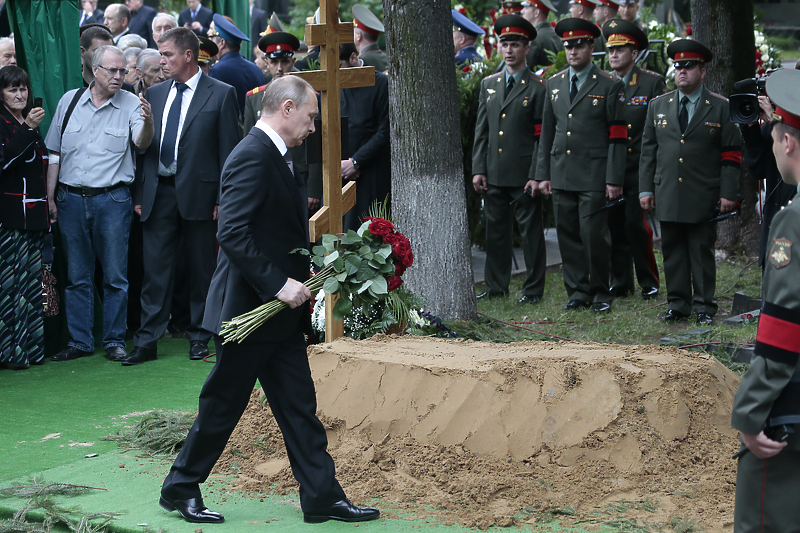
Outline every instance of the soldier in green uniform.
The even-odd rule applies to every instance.
[[[536,39],[530,43],[530,51],[526,58],[528,67],[532,70],[542,66],[550,66],[552,62],[547,55],[548,50],[556,54],[563,49],[562,43],[548,20],[549,13],[557,11],[550,0],[530,0],[522,2],[522,8],[521,15],[533,25],[537,32]]]
[[[513,218],[516,218],[521,233],[526,272],[522,297],[518,303],[537,303],[543,294],[546,268],[546,251],[543,230],[543,214],[541,198],[536,196],[535,170],[543,107],[546,96],[544,81],[526,68],[526,56],[529,50],[529,42],[536,38],[536,30],[528,21],[518,15],[505,15],[497,18],[494,28],[499,38],[505,66],[502,72],[486,77],[481,83],[481,87],[473,153],[473,184],[475,191],[484,196],[487,249],[485,272],[487,291],[483,296],[498,296],[508,294],[511,270]]]
[[[620,6],[619,0],[599,0],[599,3],[594,12],[595,21],[599,27],[603,28],[606,22],[618,18],[618,10]],[[604,32],[603,36],[607,40],[607,35]]]
[[[536,178],[541,192],[553,196],[558,241],[565,287],[568,297],[567,309],[576,309],[592,305],[595,313],[608,312],[613,298],[609,286],[610,247],[607,223],[607,211],[603,210],[606,200],[619,197],[623,191],[627,130],[621,103],[624,99],[622,82],[602,71],[592,61],[593,42],[601,30],[593,23],[582,19],[568,18],[560,21],[554,29],[564,42],[569,68],[548,79]]]
[[[649,33],[649,29],[642,19],[638,15],[640,6],[639,4],[639,0],[620,0],[620,6],[618,10],[618,16],[622,19],[637,25],[644,31],[646,35]]]
[[[797,502],[800,468],[800,438],[796,432],[781,442],[774,429],[785,424],[796,431],[800,418],[800,294],[796,287],[800,278],[800,260],[795,255],[794,244],[800,242],[800,198],[797,194],[788,205],[775,215],[769,233],[769,243],[763,281],[763,300],[753,360],[736,393],[732,415],[732,426],[740,431],[743,447],[738,464],[734,518],[734,533],[786,532],[797,531],[800,523],[800,507]],[[767,81],[766,90],[776,107],[772,130],[773,150],[783,181],[795,187],[800,184],[800,98],[796,92],[800,82],[800,71],[785,69],[773,73]]]
[[[570,0],[570,13],[572,18],[580,18],[594,23],[594,14],[597,7],[601,4],[600,0]],[[594,41],[594,52],[605,52],[605,39],[600,31]]]
[[[706,64],[712,60],[712,53],[700,42],[680,38],[669,45],[666,52],[674,62],[677,90],[654,99],[649,105],[642,142],[640,164],[640,205],[647,211],[654,210],[662,229],[662,246],[669,309],[663,319],[668,322],[687,318],[695,310],[698,324],[710,324],[718,308],[713,300],[716,284],[715,253],[717,223],[708,222],[715,217],[715,205],[719,204],[721,214],[735,209],[742,155],[740,131],[730,120],[728,99],[709,91],[703,85]]]
[[[623,296],[634,291],[634,268],[643,298],[649,299],[657,295],[659,286],[659,277],[653,249],[652,230],[647,223],[639,201],[639,163],[642,138],[649,102],[666,92],[666,83],[664,77],[654,72],[642,69],[634,63],[640,50],[647,49],[648,39],[639,27],[629,22],[614,18],[603,25],[603,32],[606,37],[609,62],[614,71],[614,76],[623,81],[625,97],[623,111],[627,126],[627,160],[623,194],[626,199],[625,205],[609,210],[608,219],[611,238],[611,288],[616,297]]]
[[[379,47],[377,41],[380,33],[384,32],[384,26],[380,19],[364,6],[359,4],[354,4],[351,10],[354,18],[354,42],[358,51],[358,58],[363,61],[363,66],[374,66],[377,71],[385,73],[388,69],[388,57]]]

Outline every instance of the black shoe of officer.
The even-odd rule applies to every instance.
[[[705,325],[712,324],[713,322],[713,318],[710,314],[704,313],[697,313],[696,322],[697,325]]]
[[[606,302],[595,302],[593,305],[593,311],[595,314],[606,313],[610,312],[611,308],[610,304]]]
[[[536,304],[540,302],[540,297],[538,296],[533,296],[523,295],[516,303],[521,305],[528,304]]]
[[[490,299],[501,298],[506,296],[506,292],[497,292],[487,291],[483,293],[478,295],[477,294],[477,299],[490,300]]]
[[[674,310],[670,309],[662,318],[663,321],[668,323],[681,321],[686,320],[689,316]]]
[[[646,287],[641,289],[641,295],[644,300],[649,300],[657,297],[659,293],[659,289],[656,287]]]
[[[581,300],[574,299],[569,301],[566,305],[563,306],[563,309],[568,310],[575,310],[589,307],[591,304],[588,302],[581,301]]]

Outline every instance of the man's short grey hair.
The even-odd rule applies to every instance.
[[[272,116],[281,111],[281,104],[287,100],[292,100],[297,107],[303,106],[309,100],[309,92],[314,93],[312,86],[307,82],[298,76],[288,75],[272,81],[267,87],[263,95],[261,114],[263,116]]]
[[[126,34],[119,39],[117,45],[120,49],[124,51],[131,47],[135,47],[141,49],[147,48],[147,41],[142,37],[136,34]]]
[[[143,50],[137,47],[132,47],[122,50],[128,63],[132,58],[137,59]]]
[[[140,71],[144,71],[144,65],[147,60],[154,58],[160,60],[161,55],[159,51],[151,49],[147,49],[142,51],[139,55],[137,59],[136,68],[140,70]]]
[[[156,21],[162,18],[170,19],[169,20],[171,24],[173,28],[177,27],[178,25],[177,21],[174,16],[168,13],[159,13],[153,18],[152,25],[152,29],[155,29]]]
[[[15,46],[15,42],[13,38],[9,37],[1,37],[0,40],[0,46],[6,45],[9,44],[13,46]]]
[[[127,65],[127,58],[125,58],[125,55],[122,50],[115,46],[111,45],[105,45],[100,47],[93,53],[92,60],[92,66],[99,66],[101,62],[102,62],[106,52],[114,53],[120,56],[125,60]]]

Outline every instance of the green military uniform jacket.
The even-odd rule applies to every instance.
[[[546,97],[544,80],[525,68],[519,81],[505,99],[505,70],[482,79],[481,85],[473,151],[472,173],[486,175],[488,183],[495,186],[524,186],[527,181],[535,179],[538,144],[542,121],[542,111]]]
[[[594,46],[593,53],[606,52],[606,39],[602,32],[599,36],[594,39]]]
[[[553,64],[548,57],[547,52],[549,50],[556,54],[564,48],[561,40],[556,33],[552,25],[548,22],[541,22],[534,26],[537,31],[537,35],[536,39],[530,42],[530,50],[527,56],[527,64],[530,69],[534,70],[539,67]]]
[[[681,133],[679,119],[681,93],[676,90],[659,97],[649,103],[641,147],[639,192],[655,192],[656,218],[662,221],[688,223],[700,223],[711,219],[720,197],[735,201],[738,191],[741,162],[741,135],[737,126],[730,121],[728,100],[704,88],[685,133]]]
[[[639,187],[639,165],[642,139],[649,103],[655,98],[664,94],[666,89],[665,78],[657,73],[634,66],[630,74],[630,79],[624,86],[625,101],[623,106],[624,118],[627,123],[628,134],[627,143],[627,157],[625,187]]]
[[[376,71],[385,73],[388,69],[388,57],[379,47],[377,43],[372,43],[362,49],[358,56],[363,62],[363,66],[375,66]]]
[[[732,426],[745,433],[758,434],[767,424],[767,420],[774,403],[793,375],[800,372],[800,294],[797,286],[800,279],[800,259],[795,245],[800,243],[800,195],[796,195],[789,205],[775,215],[769,234],[763,281],[763,307],[760,317],[755,350],[755,356],[736,393],[732,414]],[[795,437],[789,440],[789,449],[800,450],[800,438]],[[796,410],[800,415],[800,405]]]
[[[604,191],[607,184],[623,186],[626,155],[627,124],[624,120],[622,101],[624,97],[622,83],[592,63],[588,77],[570,104],[570,91],[569,68],[555,75],[547,81],[547,97],[545,101],[536,177],[538,181],[551,180],[553,189],[573,191]]]

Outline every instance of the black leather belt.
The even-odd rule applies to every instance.
[[[64,184],[61,184],[68,192],[85,197],[89,197],[107,193],[119,189],[123,187],[127,187],[128,183],[119,183],[110,187],[103,187],[99,188],[91,187],[77,187]]]

